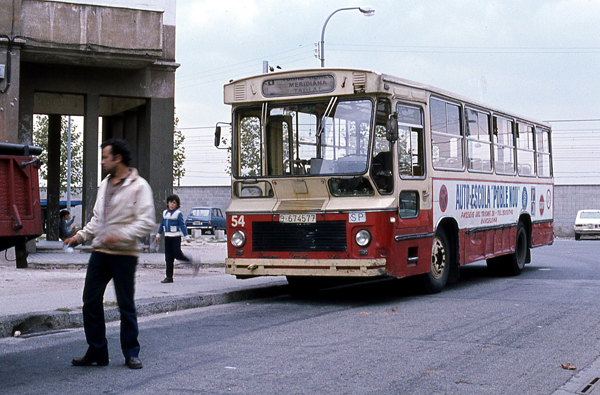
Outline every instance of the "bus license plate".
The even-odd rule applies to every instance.
[[[279,218],[279,222],[282,223],[316,223],[316,214],[280,214]]]

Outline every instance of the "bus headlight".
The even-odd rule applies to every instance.
[[[362,229],[357,232],[355,236],[355,240],[358,246],[363,247],[365,247],[369,245],[371,241],[371,235],[369,231],[364,229]]]
[[[231,244],[236,248],[240,248],[244,246],[246,242],[246,237],[245,233],[241,230],[236,230],[236,231],[232,233],[230,240]]]

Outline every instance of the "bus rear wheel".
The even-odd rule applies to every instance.
[[[517,232],[515,244],[515,252],[509,256],[508,264],[507,266],[508,274],[513,276],[520,275],[524,267],[527,260],[528,250],[527,234],[526,233],[525,228],[522,222],[519,222],[517,228]]]
[[[438,293],[444,288],[448,280],[451,264],[451,256],[450,245],[447,237],[444,231],[438,231],[433,239],[432,248],[430,269],[428,273],[423,274],[423,279],[425,291],[429,293]]]
[[[528,247],[527,236],[523,222],[518,222],[515,244],[515,252],[511,254],[487,259],[487,265],[489,270],[494,274],[501,274],[512,276],[520,275],[527,260],[528,252]]]

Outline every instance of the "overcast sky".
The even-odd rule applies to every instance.
[[[337,0],[177,0],[176,31],[176,61],[181,64],[176,74],[176,114],[186,138],[186,173],[182,185],[229,185],[229,176],[225,174],[226,154],[212,146],[215,123],[230,121],[230,108],[223,103],[223,85],[230,80],[261,73],[264,60],[285,70],[320,67],[320,62],[315,56],[315,43],[319,41],[324,21],[335,9],[371,5],[376,11],[373,17],[365,17],[358,10],[342,11],[334,15],[327,25],[325,35],[325,63],[327,67],[343,67],[372,70],[428,84],[514,112],[543,121],[577,120],[577,122],[553,122],[554,164],[556,183],[599,183],[600,122],[586,121],[600,119],[600,61],[600,0],[565,0],[491,1],[479,0],[441,1],[369,0],[365,3]]]

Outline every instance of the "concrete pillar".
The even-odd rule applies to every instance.
[[[19,118],[19,100],[20,46],[12,44],[13,42],[0,41],[0,64],[5,65],[4,79],[0,79],[0,142],[16,143],[20,143],[18,130]],[[29,135],[31,138],[31,131]]]
[[[60,179],[61,119],[61,115],[48,115],[48,152],[47,175],[47,205],[46,209],[47,217],[46,230],[47,240],[55,241],[59,240],[58,228],[59,222],[60,200]]]
[[[157,221],[159,221],[165,205],[166,197],[173,192],[173,183],[172,170],[173,156],[174,102],[174,98],[164,99],[150,98],[142,113],[138,136],[139,162],[138,168],[141,176],[148,181],[153,190]]]
[[[93,216],[93,209],[96,199],[98,183],[98,169],[99,159],[98,155],[99,149],[99,96],[94,94],[87,94],[84,98],[84,114],[83,147],[83,179],[82,202],[82,224],[85,226]]]
[[[139,109],[134,111],[126,111],[123,115],[123,137],[129,144],[132,150],[133,158],[131,165],[136,168],[140,167],[139,166],[139,144],[138,140],[139,130],[138,120],[139,114]]]

